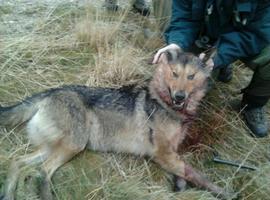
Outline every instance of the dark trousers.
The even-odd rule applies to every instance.
[[[247,66],[254,71],[254,73],[250,83],[244,90],[243,88],[243,104],[247,104],[249,109],[250,108],[259,107],[263,106],[267,103],[270,98],[270,45],[263,49],[260,54],[254,57],[250,58],[242,59],[242,60],[246,65]]]
[[[251,80],[248,86],[242,90],[243,94],[243,98],[242,102],[243,106],[245,105],[247,109],[253,109],[251,108],[261,107],[267,104],[267,103],[270,98],[270,45],[263,49],[261,53],[256,56],[249,58],[241,59],[241,61],[254,72]],[[205,49],[201,49],[199,48],[195,45],[192,46],[190,50],[191,51],[197,55]]]

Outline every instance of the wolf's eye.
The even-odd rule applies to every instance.
[[[173,70],[173,76],[174,78],[178,78],[180,76],[175,72]]]
[[[189,80],[193,80],[195,75],[196,74],[191,74],[193,75],[188,75],[187,78]]]

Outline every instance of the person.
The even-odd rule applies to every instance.
[[[217,50],[212,60],[214,65],[214,69],[220,69],[218,77],[219,81],[227,82],[231,80],[232,76],[231,64],[238,59],[242,60],[246,65],[254,71],[253,76],[248,86],[242,90],[243,94],[241,104],[243,110],[242,114],[247,125],[256,137],[265,137],[268,133],[268,129],[267,118],[265,108],[270,96],[270,1],[266,0],[205,0],[198,1],[192,0],[173,0],[171,19],[170,23],[164,34],[167,44],[168,45],[158,50],[154,57],[153,63],[157,63],[160,55],[167,50],[194,51],[195,47],[201,49],[207,49],[214,46]]]
[[[134,9],[138,12],[144,16],[148,16],[150,13],[150,7],[148,3],[147,4],[146,0],[132,0],[132,4]],[[119,9],[118,0],[105,0],[105,2],[104,6],[109,10],[113,11],[117,11]]]

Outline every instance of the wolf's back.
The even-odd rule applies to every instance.
[[[22,102],[20,103],[12,106],[6,107],[1,107],[0,105],[0,126],[10,126],[12,127],[23,123],[27,121],[32,118],[32,116],[36,113],[38,109],[35,103],[26,102]]]

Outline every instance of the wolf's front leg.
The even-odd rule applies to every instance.
[[[158,151],[156,154],[155,159],[154,157],[155,162],[159,163],[162,167],[163,168],[169,172],[181,177],[195,185],[195,186],[206,189],[213,193],[213,194],[218,195],[224,196],[225,194],[224,190],[218,186],[213,183],[212,183],[201,174],[195,170],[189,165],[182,161],[177,153],[172,151],[165,151],[163,147],[163,151]]]

